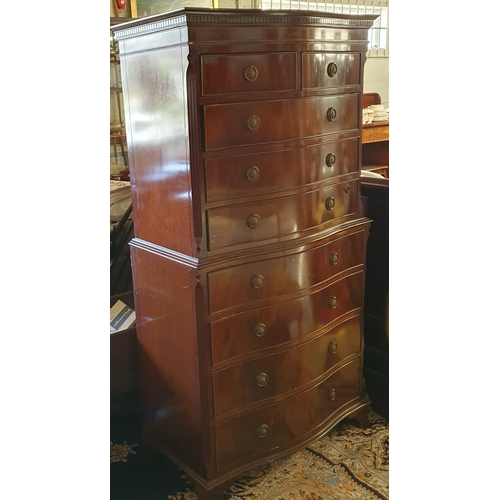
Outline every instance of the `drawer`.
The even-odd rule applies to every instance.
[[[212,313],[233,307],[279,296],[283,296],[297,292],[322,282],[349,268],[362,264],[364,260],[365,248],[364,242],[365,234],[363,230],[336,239],[323,246],[317,248],[287,256],[253,262],[208,273],[209,308]]]
[[[202,95],[206,96],[227,94],[261,92],[286,91],[296,90],[296,52],[291,52],[257,54],[251,53],[239,54],[201,55],[201,81]]]
[[[361,394],[361,362],[359,357],[338,370],[319,385],[296,396],[274,404],[229,419],[215,426],[216,455],[218,471],[236,463],[270,451],[277,452],[282,447],[302,438],[317,429],[345,406],[357,399]]]
[[[207,202],[278,191],[327,180],[337,176],[357,172],[359,162],[359,138],[355,137],[306,147],[273,152],[242,155],[205,160],[205,172],[206,198]]]
[[[302,89],[331,88],[342,86],[357,85],[361,85],[361,58],[360,53],[339,53],[317,52],[306,52],[302,54]]]
[[[265,144],[276,142],[315,137],[348,130],[359,129],[359,93],[342,95],[293,99],[207,105],[204,109],[204,126],[205,149],[209,151],[246,145]]]
[[[363,282],[364,278],[363,271],[359,271],[307,296],[292,300],[288,300],[272,306],[235,314],[210,323],[212,356],[213,365],[247,354],[294,341],[306,336],[320,329],[348,312],[361,308],[362,304]],[[348,321],[359,323],[358,319]]]
[[[342,217],[354,214],[358,211],[358,179],[336,184],[322,189],[285,197],[262,201],[239,204],[207,210],[207,230],[209,238],[208,245],[209,251],[243,243],[255,242],[285,237],[303,231],[320,226]]]
[[[297,390],[312,382],[345,358],[361,351],[361,330],[359,317],[355,317],[332,329],[321,336],[285,351],[234,365],[213,373],[214,408],[215,418],[229,411],[260,401]]]

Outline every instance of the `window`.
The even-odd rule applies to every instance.
[[[325,0],[321,1],[291,0],[256,0],[256,8],[279,10],[308,10],[358,15],[367,14],[375,14],[379,15],[369,33],[368,57],[388,57],[389,53],[389,0]]]

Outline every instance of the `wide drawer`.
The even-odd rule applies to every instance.
[[[272,306],[252,310],[232,315],[210,323],[212,355],[213,366],[236,357],[298,340],[324,327],[341,316],[362,306],[363,279],[363,271],[359,271],[333,283],[322,289],[303,297],[282,302]]]
[[[206,96],[227,94],[260,92],[287,91],[296,90],[296,52],[282,52],[278,53],[254,54],[256,53],[204,55],[201,56],[201,79],[202,95]]]
[[[281,257],[253,262],[208,273],[209,306],[211,314],[241,304],[253,303],[262,300],[294,293],[322,282],[345,270],[363,263],[365,250],[364,245],[365,231],[356,232],[337,238],[327,244],[314,249]]]
[[[280,238],[313,228],[351,214],[355,214],[358,210],[358,179],[336,184],[321,189],[282,198],[262,201],[239,204],[208,210],[207,217],[209,242],[208,242],[209,251],[243,243],[262,241],[276,238]]]
[[[255,456],[271,450],[277,451],[282,447],[299,439],[318,428],[346,405],[354,402],[361,394],[361,362],[359,358],[347,364],[334,373],[319,385],[296,396],[275,404],[239,415],[215,426],[215,434],[217,466],[219,470],[242,460],[248,460]]]
[[[359,93],[343,95],[238,103],[208,105],[204,107],[204,125],[205,149],[209,151],[238,146],[261,144],[313,137],[349,130],[359,129]]]
[[[215,418],[229,411],[263,400],[299,390],[322,375],[348,356],[359,353],[361,349],[361,330],[359,316],[347,321],[314,339],[282,352],[237,364],[213,373],[214,408]]]
[[[302,89],[329,88],[361,84],[361,58],[360,53],[339,53],[317,52],[306,52],[302,54]]]
[[[205,160],[205,172],[206,198],[207,202],[278,191],[327,180],[337,176],[357,172],[359,163],[359,137],[346,139],[300,148],[289,149],[275,152],[240,155]]]

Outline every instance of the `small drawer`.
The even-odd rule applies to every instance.
[[[324,327],[341,316],[362,307],[363,281],[363,271],[359,271],[307,296],[292,300],[288,300],[272,306],[231,315],[210,323],[212,355],[212,361],[213,365],[247,354],[257,352],[264,349],[284,344],[304,337]],[[359,322],[358,318],[349,322],[355,322]]]
[[[307,52],[302,54],[302,89],[330,88],[353,85],[358,85],[362,82],[360,78],[361,72],[361,59],[359,53],[338,53],[316,52]]]
[[[296,52],[283,52],[279,53],[253,54],[249,53],[241,54],[201,55],[201,79],[202,95],[206,96],[227,94],[282,91],[289,91],[296,90]]]
[[[208,273],[209,308],[211,313],[227,309],[239,305],[291,294],[310,287],[326,280],[345,270],[363,263],[365,251],[365,231],[359,231],[336,239],[323,246],[310,250],[282,257],[249,263]]]
[[[219,470],[244,460],[249,460],[272,450],[276,451],[287,444],[291,444],[313,430],[318,429],[346,406],[361,396],[361,362],[359,358],[342,367],[320,384],[292,398],[248,412],[227,420],[215,426],[215,432],[217,467]]]
[[[208,105],[204,107],[204,124],[205,150],[209,151],[248,145],[263,144],[300,139],[359,129],[359,93],[340,95],[294,99]]]
[[[275,238],[280,239],[330,222],[336,219],[356,213],[358,209],[358,180],[352,180],[317,190],[286,197],[258,202],[240,204],[207,210],[208,233],[209,239],[208,243],[209,251],[243,243],[262,241]]]
[[[291,149],[267,153],[261,153],[235,156],[205,160],[205,172],[206,198],[207,202],[284,190],[327,180],[337,176],[357,172],[359,162],[359,137],[346,139],[295,149]]]
[[[260,401],[299,390],[322,375],[348,356],[359,353],[361,349],[361,330],[359,317],[355,317],[336,327],[321,336],[285,351],[234,365],[213,373],[214,408],[215,418],[229,411]]]

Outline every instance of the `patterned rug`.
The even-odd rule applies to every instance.
[[[370,412],[370,426],[365,429],[360,428],[354,420],[345,420],[329,433],[305,449],[292,455],[257,468],[235,482],[226,492],[223,500],[387,500],[389,496],[389,437],[388,422],[377,414]],[[111,444],[111,462],[124,462],[135,458],[137,444],[124,442],[120,444]],[[185,482],[185,489],[169,493],[165,489],[165,496],[152,496],[142,495],[141,498],[161,498],[165,500],[196,500],[197,496],[190,488],[190,484],[186,477],[179,471],[180,476]]]

